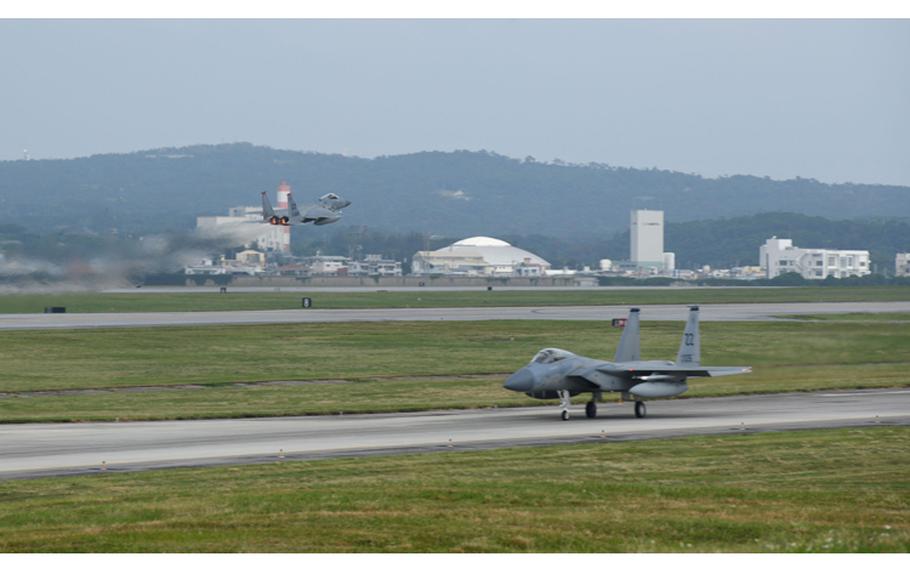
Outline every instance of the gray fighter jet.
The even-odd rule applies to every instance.
[[[342,215],[340,210],[350,205],[350,201],[344,199],[333,193],[329,193],[320,197],[318,203],[304,206],[302,214],[291,194],[288,194],[288,208],[276,210],[272,208],[266,192],[261,192],[263,221],[273,225],[295,225],[309,223],[316,225],[324,225],[338,221]]]
[[[636,418],[646,417],[645,400],[677,396],[688,390],[688,377],[717,377],[751,372],[751,367],[703,367],[700,361],[699,307],[691,306],[676,361],[642,361],[640,355],[640,339],[639,308],[631,308],[613,362],[589,358],[556,348],[545,348],[538,352],[529,364],[511,375],[503,384],[506,389],[524,393],[538,399],[560,399],[561,419],[568,420],[571,397],[581,393],[591,392],[592,396],[585,408],[587,418],[594,418],[597,413],[597,402],[601,400],[603,392],[620,392],[623,400],[635,401],[634,409]]]

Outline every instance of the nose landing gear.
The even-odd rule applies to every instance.
[[[635,401],[635,416],[638,418],[642,418],[646,417],[647,413],[647,409],[645,403],[641,401]]]
[[[561,390],[556,392],[557,393],[561,402],[561,419],[565,421],[569,420],[570,415],[568,410],[571,400],[571,393],[567,390]]]

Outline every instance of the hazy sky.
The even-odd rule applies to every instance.
[[[672,169],[712,176],[734,173],[910,185],[910,21],[66,21],[6,21],[0,21],[0,117],[0,159],[19,159],[26,148],[34,158],[65,157],[199,143],[245,141],[282,148],[371,156],[428,150],[487,149],[511,156]]]

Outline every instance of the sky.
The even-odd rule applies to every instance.
[[[709,176],[748,174],[775,178],[810,177],[823,181],[910,185],[910,20],[154,20],[0,20],[0,160],[22,159],[24,149],[33,158],[64,158],[162,147],[245,141],[279,148],[373,157],[430,150],[483,149],[510,156],[676,170]]]

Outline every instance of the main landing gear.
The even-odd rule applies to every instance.
[[[642,418],[646,417],[647,413],[647,409],[645,403],[641,401],[635,401],[635,407],[634,411],[637,418]]]
[[[597,414],[597,406],[596,401],[593,399],[586,403],[585,409],[585,413],[587,418],[595,418]]]

